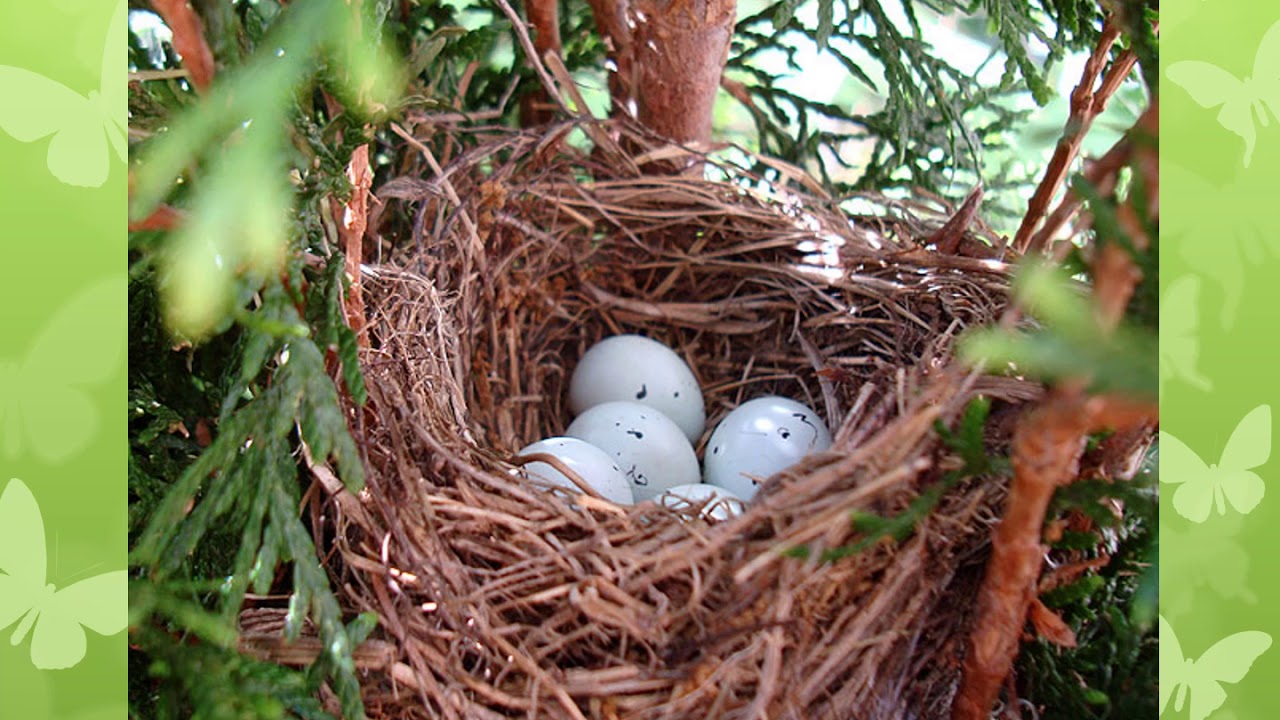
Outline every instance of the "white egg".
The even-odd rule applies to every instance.
[[[705,428],[706,418],[702,392],[690,368],[673,350],[658,342],[640,335],[628,334],[609,337],[592,346],[582,357],[571,378],[568,399],[570,411],[576,415],[604,402],[621,401],[636,402],[659,410],[673,420],[691,443],[696,442]]]
[[[634,496],[630,484],[624,476],[620,468],[605,451],[582,440],[571,437],[553,437],[528,445],[517,453],[522,456],[542,453],[553,455],[607,500],[622,505],[634,504]],[[570,478],[547,462],[535,461],[521,466],[521,474],[526,478],[540,480],[553,485],[562,486],[578,493],[583,492]]]
[[[771,476],[793,465],[807,454],[824,451],[831,446],[832,438],[824,422],[813,410],[802,404],[783,397],[769,396],[751,400],[734,409],[718,424],[708,440],[704,455],[704,481],[732,491],[748,502],[753,498],[760,483]]]
[[[650,407],[633,402],[607,402],[590,408],[577,417],[567,429],[566,434],[601,448],[620,467],[624,476],[631,484],[636,502],[652,499],[670,487],[699,482],[698,462],[692,446],[676,424],[664,414]]]
[[[667,508],[678,509],[708,501],[701,513],[703,517],[718,520],[724,520],[742,513],[745,504],[738,496],[725,488],[703,483],[683,485],[670,488],[658,498],[658,502]]]

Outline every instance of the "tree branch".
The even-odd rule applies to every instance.
[[[636,67],[634,92],[640,121],[657,134],[678,142],[709,142],[711,135],[713,106],[727,59],[736,11],[736,0],[638,0],[635,6],[633,44]]]
[[[212,53],[204,36],[203,24],[187,0],[152,0],[152,6],[161,17],[172,32],[174,49],[181,55],[183,64],[189,72],[192,84],[198,92],[205,93],[211,85],[215,74],[215,65]]]
[[[362,291],[360,267],[363,255],[363,241],[368,221],[373,174],[369,162],[369,145],[361,145],[354,150],[345,172],[346,177],[352,188],[352,195],[346,204],[340,204],[336,198],[329,198],[338,228],[339,239],[344,249],[345,271],[351,283],[345,297],[344,308],[349,326],[356,332],[359,347],[368,348],[368,340]]]
[[[1043,177],[1029,203],[1027,212],[1015,236],[1014,247],[1022,253],[1043,251],[1043,246],[1037,246],[1031,237],[1047,211],[1049,204],[1065,182],[1071,167],[1080,151],[1083,140],[1097,115],[1105,109],[1106,103],[1117,90],[1136,62],[1136,55],[1131,51],[1124,51],[1112,66],[1098,89],[1094,89],[1102,72],[1111,49],[1120,36],[1120,30],[1113,20],[1109,20],[1083,70],[1081,79],[1071,94],[1070,115]]]
[[[1035,607],[1037,580],[1047,548],[1041,544],[1046,513],[1055,489],[1078,478],[1088,435],[1108,428],[1122,435],[1144,426],[1148,432],[1159,416],[1155,403],[1116,396],[1088,396],[1085,392],[1087,377],[1063,380],[1015,431],[1012,443],[1013,478],[1002,519],[992,535],[992,552],[979,595],[977,611],[964,664],[960,689],[952,706],[952,720],[986,720],[1013,663],[1029,610]],[[1100,246],[1094,260],[1094,315],[1103,334],[1110,334],[1119,326],[1141,274],[1128,250],[1112,242]],[[1135,145],[1145,148],[1137,161],[1139,172],[1158,173],[1158,156],[1135,136],[1135,131],[1154,135],[1159,130],[1153,115],[1159,108],[1153,103],[1117,147],[1107,154],[1113,160],[1102,169],[1092,168],[1095,186],[1107,186],[1102,192],[1113,192],[1120,169],[1132,158]],[[1135,248],[1143,251],[1150,243],[1130,198],[1119,205],[1118,214]],[[1070,192],[1063,205],[1070,201],[1077,210],[1081,201]],[[1040,626],[1051,627],[1051,620],[1040,613]],[[1149,205],[1159,206],[1155,195]]]
[[[563,56],[563,50],[559,27],[558,0],[526,0],[526,9],[529,25],[532,30],[532,39],[538,58],[545,58],[549,52],[559,58]],[[548,105],[549,99],[545,88],[540,88],[521,99],[521,124],[526,127],[543,124],[552,120],[554,116],[554,108]]]

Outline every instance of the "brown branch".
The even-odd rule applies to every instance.
[[[562,57],[563,51],[559,29],[558,0],[527,0],[525,4],[533,42],[539,57],[546,57],[549,52],[557,57]],[[540,87],[520,99],[520,113],[521,125],[525,127],[544,124],[554,119],[554,109],[544,88]]]
[[[978,610],[965,659],[960,690],[953,705],[952,720],[986,720],[1017,653],[1019,640],[1035,595],[1036,583],[1046,549],[1040,542],[1046,511],[1056,488],[1074,481],[1089,433],[1154,420],[1157,411],[1153,405],[1115,397],[1087,397],[1072,389],[1055,391],[1046,402],[1034,410],[1015,433],[1013,440],[1013,479],[1004,516],[993,534],[991,555],[978,601]]]
[[[726,61],[736,13],[736,0],[637,0],[635,11],[636,22],[633,38],[635,73],[634,95],[638,106],[638,117],[642,124],[660,136],[679,142],[708,142],[711,137],[713,107]]]
[[[1133,51],[1124,51],[1112,65],[1098,89],[1094,89],[1101,75],[1111,48],[1120,37],[1120,30],[1114,21],[1108,21],[1089,60],[1085,64],[1080,81],[1071,94],[1070,115],[1044,175],[1029,203],[1027,212],[1015,236],[1014,247],[1022,253],[1042,251],[1043,247],[1034,247],[1032,236],[1054,197],[1065,182],[1071,167],[1080,151],[1083,140],[1097,115],[1103,111],[1107,102],[1130,72],[1137,58]]]
[[[507,0],[495,0],[498,6],[511,23],[517,40],[550,99],[554,100],[559,107],[568,114],[572,114],[541,59],[530,37],[526,24],[519,16]]]
[[[156,230],[172,230],[182,223],[185,214],[171,206],[162,204],[147,217],[141,220],[128,222],[128,232]]]
[[[369,145],[361,145],[354,150],[345,174],[352,187],[352,195],[346,204],[340,204],[336,198],[330,199],[345,257],[345,271],[351,283],[345,298],[344,308],[348,323],[357,334],[358,343],[361,348],[368,348],[368,340],[362,291],[360,267],[363,256],[363,239],[367,228],[373,175],[369,163]]]
[[[298,667],[311,665],[325,650],[325,644],[318,637],[300,637],[290,643],[280,636],[242,636],[238,642],[238,649],[242,653],[263,661]],[[387,669],[395,661],[396,649],[393,644],[380,640],[366,640],[352,649],[352,658],[358,670],[366,671]]]
[[[192,84],[198,92],[205,93],[211,85],[215,74],[215,65],[213,56],[204,36],[203,24],[187,0],[153,0],[151,4],[172,32],[174,48],[181,57],[183,64],[189,72]]]
[[[1119,430],[1119,435],[1150,430],[1158,420],[1158,408],[1150,402],[1114,396],[1085,396],[1086,378],[1074,378],[1060,384],[1014,433],[1012,445],[1013,478],[1002,520],[993,533],[992,550],[978,600],[978,608],[964,663],[960,689],[952,706],[952,720],[984,720],[988,715],[1017,655],[1019,639],[1029,615],[1040,634],[1062,645],[1073,641],[1060,620],[1037,603],[1037,582],[1046,548],[1041,544],[1047,508],[1055,490],[1079,477],[1087,435],[1104,429]],[[1100,247],[1094,261],[1094,314],[1102,332],[1109,335],[1119,325],[1141,275],[1128,250],[1112,242]],[[1158,159],[1151,144],[1134,137],[1134,130],[1157,137],[1156,104],[1151,105],[1123,141],[1110,151],[1111,162],[1090,168],[1094,185],[1113,193],[1119,171],[1134,156],[1133,147],[1143,148],[1137,162],[1139,172],[1158,174]],[[1130,198],[1119,206],[1118,218],[1137,249],[1145,249],[1150,242]],[[1060,210],[1071,202],[1078,209],[1080,200],[1069,193]],[[1152,190],[1149,201],[1158,204],[1158,191]],[[1136,471],[1136,463],[1129,462],[1128,469]]]
[[[620,112],[626,116],[634,116],[634,88],[635,84],[632,33],[627,21],[629,10],[629,0],[588,0],[596,27],[606,45],[608,57],[614,64],[613,70],[607,73],[614,114]]]
[[[1084,180],[1100,194],[1108,194],[1114,190],[1117,170],[1130,162],[1135,145],[1134,129],[1143,134],[1158,132],[1158,104],[1153,103],[1139,119],[1132,130],[1123,137],[1101,158],[1086,168],[1083,174]],[[1030,247],[1040,249],[1047,248],[1062,226],[1071,220],[1083,205],[1083,198],[1073,191],[1068,190],[1059,205],[1050,215],[1043,226],[1031,240]],[[1158,175],[1151,178],[1157,183],[1151,189],[1158,190]],[[1145,165],[1149,169],[1151,160],[1147,160]],[[1150,157],[1149,150],[1145,157]]]

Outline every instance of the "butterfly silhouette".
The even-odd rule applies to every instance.
[[[127,160],[126,122],[127,86],[119,75],[123,72],[127,37],[127,2],[119,2],[108,25],[103,52],[99,89],[86,97],[47,77],[18,67],[0,65],[0,128],[19,141],[32,142],[51,135],[47,157],[48,170],[65,184],[86,187],[100,187],[108,176],[111,149],[122,160]]]
[[[1200,279],[1192,274],[1175,280],[1161,297],[1162,340],[1159,351],[1160,389],[1162,391],[1166,380],[1180,378],[1190,385],[1202,391],[1211,390],[1211,383],[1197,368],[1200,348],[1199,329],[1199,313]]]
[[[1238,513],[1249,514],[1265,494],[1265,483],[1251,470],[1268,462],[1271,444],[1271,411],[1269,405],[1261,405],[1251,411],[1240,421],[1228,440],[1218,464],[1206,465],[1199,456],[1174,436],[1164,431],[1159,434],[1161,465],[1161,483],[1181,485],[1173,494],[1173,506],[1180,515],[1196,523],[1205,522],[1215,505],[1219,515],[1225,514],[1225,505],[1228,501]]]
[[[1217,117],[1218,123],[1245,141],[1244,167],[1249,167],[1256,140],[1255,115],[1258,123],[1264,127],[1268,125],[1268,111],[1280,119],[1280,22],[1276,22],[1265,34],[1256,52],[1252,74],[1241,80],[1216,65],[1202,61],[1182,61],[1171,63],[1165,71],[1170,81],[1186,90],[1197,104],[1206,108],[1222,107]]]
[[[39,507],[27,486],[20,480],[12,478],[0,496],[0,574],[0,630],[19,623],[9,642],[18,646],[30,632],[32,638],[30,654],[33,665],[42,669],[61,669],[79,664],[86,652],[86,637],[82,625],[105,636],[121,632],[127,625],[127,575],[125,571],[107,572],[73,584],[61,590],[46,582],[46,551],[43,519]]]
[[[1265,265],[1280,256],[1280,220],[1269,213],[1255,213],[1255,209],[1273,202],[1275,195],[1274,183],[1237,168],[1235,177],[1225,182],[1212,182],[1197,172],[1172,162],[1161,165],[1161,188],[1164,205],[1179,210],[1166,213],[1167,227],[1163,227],[1176,251],[1197,273],[1213,283],[1221,294],[1219,321],[1226,330],[1234,327],[1246,287],[1256,278],[1268,277]],[[1198,208],[1213,207],[1214,213],[1201,213]],[[1162,323],[1167,315],[1162,311]]]
[[[122,280],[112,278],[96,283],[78,294],[57,311],[35,340],[24,358],[12,360],[0,354],[0,449],[6,457],[15,457],[29,446],[45,462],[55,462],[71,456],[83,449],[95,436],[99,412],[84,388],[102,383],[114,375],[124,354],[124,334],[117,322],[117,309],[125,294]]]
[[[1271,646],[1273,640],[1266,632],[1248,631],[1233,634],[1217,642],[1194,661],[1184,657],[1175,633],[1162,614],[1159,618],[1160,634],[1160,664],[1159,669],[1160,715],[1168,707],[1170,698],[1174,699],[1173,710],[1180,713],[1190,693],[1189,720],[1203,720],[1220,707],[1226,700],[1226,694],[1219,683],[1236,683],[1243,679],[1259,656]]]
[[[0,718],[21,718],[25,720],[121,720],[129,717],[128,707],[114,697],[114,688],[102,688],[97,694],[84,688],[82,679],[75,676],[65,677],[36,668],[25,658],[9,650],[7,646],[0,648]]]

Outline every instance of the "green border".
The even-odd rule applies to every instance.
[[[59,132],[72,132],[95,119],[88,96],[99,88],[106,28],[117,3],[107,0],[53,0],[0,4],[0,203],[0,229],[4,245],[4,281],[0,283],[0,315],[4,339],[0,346],[0,493],[17,477],[31,490],[43,521],[44,537],[8,538],[17,532],[12,521],[0,528],[0,560],[46,545],[47,581],[59,589],[126,566],[126,458],[123,452],[126,345],[125,264],[117,254],[126,241],[127,167],[103,141],[110,174],[100,187],[67,186],[51,174],[47,151]],[[106,636],[88,630],[85,658],[66,670],[37,670],[31,658],[32,633],[15,647],[8,642],[17,624],[0,630],[0,718],[118,718],[126,716],[127,660],[125,631]],[[95,593],[94,600],[122,619],[128,605],[124,582],[115,593]],[[20,142],[6,131],[33,119],[56,136]],[[73,170],[93,169],[94,153],[81,153]],[[71,621],[46,609],[38,622]],[[109,110],[122,121],[127,111],[120,92],[121,104]],[[122,85],[124,57],[107,59],[111,67],[120,67]],[[7,68],[20,68],[45,78],[37,79]],[[98,300],[105,295],[118,299],[113,303]],[[39,528],[26,517],[25,529]]]
[[[1280,584],[1269,574],[1270,556],[1280,538],[1280,492],[1273,485],[1276,465],[1269,457],[1274,430],[1267,409],[1280,407],[1280,343],[1273,337],[1280,300],[1280,218],[1275,211],[1280,192],[1280,131],[1274,118],[1263,127],[1250,94],[1280,110],[1280,90],[1244,80],[1280,76],[1280,5],[1242,0],[1175,0],[1162,7],[1162,189],[1163,221],[1161,347],[1162,392],[1161,603],[1162,690],[1175,696],[1163,710],[1163,717],[1198,717],[1190,712],[1198,697],[1213,718],[1273,717],[1280,708],[1274,679],[1280,676],[1280,648],[1270,647],[1269,637],[1280,637]],[[1215,488],[1222,493],[1222,515],[1215,506],[1201,523],[1185,518],[1197,489]],[[1217,681],[1227,696],[1215,713],[1210,699]],[[1190,698],[1179,712],[1174,688],[1184,687]],[[1246,166],[1246,136],[1251,126],[1257,135]],[[1252,504],[1250,487],[1266,491]]]

